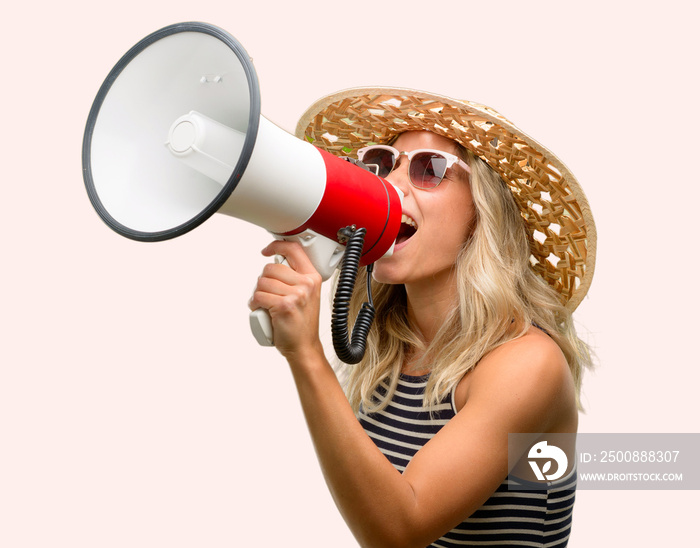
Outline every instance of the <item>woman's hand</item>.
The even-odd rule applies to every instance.
[[[322,278],[310,261],[299,242],[273,241],[261,253],[269,257],[276,255],[284,256],[288,264],[267,264],[264,268],[249,304],[252,311],[261,308],[267,309],[270,315],[274,332],[274,345],[290,362],[299,360],[303,363],[310,354],[316,352],[324,353],[319,337],[319,315]]]

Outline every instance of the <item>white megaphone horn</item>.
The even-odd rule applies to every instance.
[[[242,46],[229,33],[209,24],[192,22],[172,25],[151,34],[132,47],[112,69],[95,98],[87,122],[83,144],[83,176],[92,205],[106,224],[122,236],[141,241],[159,241],[177,237],[195,228],[217,211],[263,227],[278,238],[299,240],[324,279],[330,277],[345,253],[344,245],[357,227],[364,235],[353,260],[367,266],[391,251],[400,227],[402,194],[391,184],[373,174],[289,134],[261,116],[259,86],[253,64]],[[272,344],[273,335],[266,311],[251,313],[252,332],[261,344]]]

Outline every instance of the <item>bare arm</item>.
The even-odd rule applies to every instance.
[[[570,380],[564,359],[546,336],[532,335],[498,349],[484,359],[470,379],[466,403],[455,417],[415,455],[403,474],[399,473],[383,455],[359,424],[323,352],[318,336],[318,312],[321,282],[299,246],[277,241],[267,248],[266,254],[280,253],[286,256],[291,268],[281,265],[267,265],[250,306],[269,308],[275,330],[276,345],[288,360],[324,476],[340,512],[360,544],[367,547],[424,547],[451,529],[476,510],[496,489],[508,473],[508,432],[546,432],[553,428],[563,409],[568,409]]]

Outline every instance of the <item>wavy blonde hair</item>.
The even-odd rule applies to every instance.
[[[583,370],[592,363],[587,347],[577,336],[570,311],[564,307],[557,292],[544,281],[530,266],[530,247],[524,221],[510,190],[498,175],[484,162],[460,145],[459,153],[471,168],[470,184],[476,215],[473,230],[460,251],[455,264],[458,295],[441,327],[428,346],[417,335],[408,318],[405,287],[401,285],[380,284],[372,279],[373,298],[376,311],[375,324],[369,334],[366,354],[362,361],[355,365],[340,364],[339,373],[344,380],[347,397],[355,411],[376,412],[385,407],[391,399],[396,388],[403,363],[410,354],[422,355],[415,369],[429,369],[430,373],[423,403],[429,408],[443,400],[466,373],[475,367],[482,357],[497,347],[526,333],[533,324],[544,330],[560,347],[569,365],[576,387],[577,405],[581,408],[579,395]],[[367,290],[366,268],[361,268],[350,304],[351,318],[355,317],[366,298]],[[389,385],[389,391],[383,399],[377,400],[374,392],[382,381]]]

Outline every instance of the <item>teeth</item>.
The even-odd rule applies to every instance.
[[[418,228],[417,223],[410,217],[405,214],[402,214],[401,222],[410,226],[411,226],[416,229]]]

